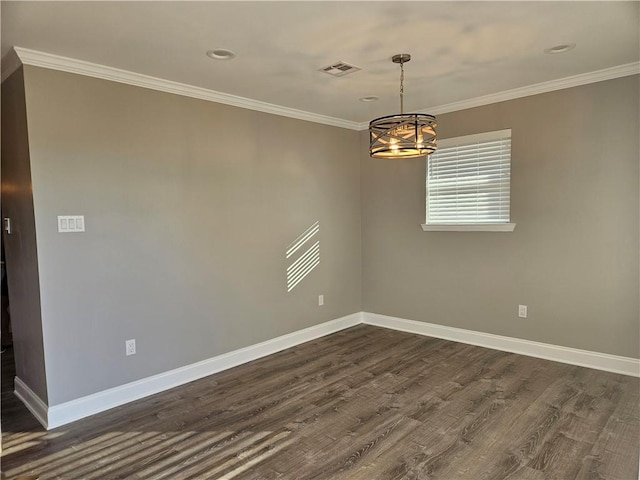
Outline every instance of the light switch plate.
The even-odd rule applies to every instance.
[[[63,233],[85,232],[85,224],[83,215],[66,215],[64,216],[58,216],[58,232]]]

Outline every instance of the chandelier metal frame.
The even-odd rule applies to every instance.
[[[376,118],[369,123],[370,146],[370,156],[374,158],[383,158],[390,159],[423,157],[432,153],[437,149],[435,128],[437,125],[435,116],[422,113],[404,113],[404,69],[403,65],[411,59],[410,54],[397,54],[392,57],[393,63],[400,64],[401,69],[400,84],[400,113]]]

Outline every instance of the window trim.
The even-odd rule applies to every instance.
[[[469,232],[511,232],[515,229],[516,223],[511,222],[507,223],[462,223],[464,224],[427,223],[429,194],[427,189],[425,192],[425,223],[421,224],[423,231],[446,231]],[[444,148],[450,147],[455,145],[494,140],[497,138],[508,135],[511,138],[512,134],[511,128],[493,131],[448,138],[438,141],[438,146]],[[427,156],[427,176],[429,158]],[[429,180],[425,178],[426,184]]]
[[[478,223],[476,224],[421,224],[423,231],[449,231],[470,232],[468,231],[477,232],[511,232],[515,229],[516,223],[500,223],[482,224]]]

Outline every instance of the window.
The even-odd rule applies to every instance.
[[[441,140],[437,151],[427,158],[427,175],[426,224],[422,226],[425,231],[443,230],[466,231],[513,231],[515,224],[510,223],[510,177],[511,155],[511,129]]]

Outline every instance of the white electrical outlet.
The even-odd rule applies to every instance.
[[[518,316],[521,318],[527,318],[527,306],[525,305],[519,305],[518,308]]]
[[[319,295],[318,298],[318,304],[319,306],[323,306],[324,304],[324,295]]]
[[[136,348],[135,339],[130,339],[132,340],[128,340],[125,342],[126,346],[126,354],[127,356],[136,354]]]

